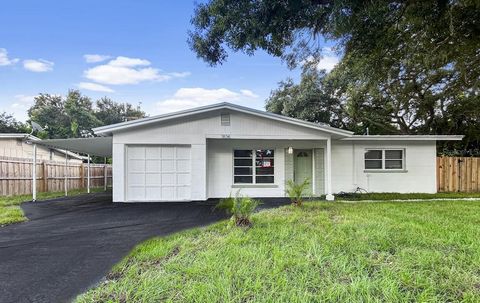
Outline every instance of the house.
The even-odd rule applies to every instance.
[[[0,133],[0,157],[8,157],[32,159],[33,154],[33,150],[31,142],[40,142],[41,139],[26,133]],[[38,144],[37,151],[37,160],[65,161],[65,154],[68,155],[69,162],[74,163],[81,163],[88,158],[84,157],[72,152],[44,146]]]
[[[98,136],[111,136],[113,164],[113,200],[117,202],[164,201],[187,201],[226,197],[240,190],[242,194],[254,197],[285,197],[285,183],[290,179],[300,183],[307,178],[311,183],[309,191],[314,196],[327,195],[327,199],[333,200],[333,194],[343,191],[351,192],[359,187],[371,192],[419,192],[436,193],[436,140],[461,140],[463,136],[360,136],[348,131],[321,124],[304,121],[228,103],[222,103],[188,110],[105,126],[93,129]]]

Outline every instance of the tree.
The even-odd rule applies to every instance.
[[[0,114],[0,133],[24,133],[28,132],[28,125],[18,121],[13,117],[13,115],[8,114],[5,112],[1,113]]]
[[[213,0],[197,6],[192,22],[195,28],[190,34],[189,44],[198,56],[212,65],[221,64],[228,58],[227,49],[244,52],[250,55],[261,49],[274,56],[282,58],[291,67],[321,59],[323,38],[334,41],[341,60],[329,75],[303,74],[300,84],[296,85],[289,81],[280,84],[280,88],[273,92],[267,103],[268,110],[315,121],[327,122],[348,128],[358,133],[364,133],[367,126],[372,133],[383,134],[451,134],[464,132],[467,137],[462,143],[464,148],[478,148],[478,140],[473,129],[478,129],[479,117],[477,108],[480,101],[480,12],[477,2],[469,0],[385,1],[368,1],[300,0],[296,1],[266,0]],[[308,94],[322,96],[317,99]],[[293,99],[287,103],[285,98]]]
[[[107,125],[146,117],[146,113],[142,110],[141,111],[140,105],[136,107],[128,103],[118,103],[106,97],[104,97],[96,101],[96,106],[95,115],[98,120],[102,121],[103,125]]]
[[[89,137],[93,136],[92,128],[102,125],[102,121],[96,118],[92,105],[92,102],[90,98],[82,95],[78,90],[69,90],[66,98],[64,102],[65,113],[69,118],[70,122],[70,126],[71,136],[76,137]]]
[[[55,138],[89,137],[94,136],[92,129],[99,126],[145,117],[145,113],[141,110],[140,106],[135,107],[127,103],[118,103],[106,97],[96,101],[96,108],[93,107],[93,103],[90,98],[82,94],[77,90],[69,90],[65,98],[59,95],[41,94],[34,98],[34,105],[28,110],[28,114],[31,120],[37,122],[42,126],[46,126],[46,138]]]
[[[39,124],[44,127],[47,134],[47,138],[51,139],[60,138],[67,138],[71,137],[71,120],[65,111],[64,101],[61,95],[40,94],[34,98],[34,103],[28,111],[29,119]]]
[[[474,79],[480,69],[478,47],[480,40],[480,12],[477,1],[469,0],[383,1],[330,0],[211,0],[206,3],[198,4],[191,22],[195,29],[189,33],[189,44],[199,57],[213,65],[222,63],[228,58],[227,48],[252,55],[256,50],[261,49],[274,56],[284,58],[291,67],[312,57],[318,57],[323,47],[320,42],[325,38],[336,41],[347,57],[366,58],[369,63],[366,67],[390,66],[397,56],[392,58],[392,54],[401,54],[404,58],[414,56],[426,62],[439,61],[446,64],[451,63],[453,68],[467,78]]]
[[[266,102],[266,108],[268,111],[309,121],[320,123],[325,123],[335,127],[344,128],[349,128],[351,124],[345,110],[345,103],[343,103],[335,95],[335,86],[333,82],[326,81],[326,71],[318,70],[314,64],[307,64],[304,67],[299,84],[295,84],[292,79],[288,79],[279,83],[279,88],[272,91]]]

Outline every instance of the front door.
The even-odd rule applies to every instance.
[[[310,184],[309,189],[306,193],[311,194],[312,192],[312,170],[313,172],[312,165],[312,150],[305,150],[294,150],[294,180],[296,184],[302,183],[306,179],[308,179]]]

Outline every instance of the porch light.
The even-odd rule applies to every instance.
[[[291,147],[288,147],[288,154],[293,154],[293,147],[289,146]]]

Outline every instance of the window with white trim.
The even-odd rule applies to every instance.
[[[234,150],[234,184],[274,184],[274,149],[261,149],[255,150]]]
[[[366,149],[364,158],[365,166],[365,170],[402,170],[405,168],[404,163],[405,149]]]

